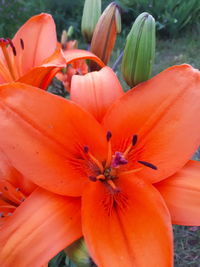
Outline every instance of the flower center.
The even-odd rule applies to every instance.
[[[124,174],[133,173],[140,171],[143,167],[138,168],[129,170],[127,171],[121,170],[120,167],[129,163],[128,160],[128,156],[130,152],[134,149],[136,145],[138,140],[138,136],[133,134],[132,139],[130,144],[129,144],[124,152],[117,151],[113,154],[112,150],[111,141],[112,133],[108,130],[106,137],[108,145],[107,156],[106,162],[101,162],[97,159],[90,153],[89,148],[88,146],[84,146],[83,150],[85,154],[95,167],[93,171],[94,175],[89,175],[88,178],[93,182],[100,181],[107,186],[111,187],[111,189],[115,192],[119,192],[119,188],[115,185],[115,181],[118,177],[120,172]],[[148,167],[152,169],[157,170],[157,167],[151,163],[144,161],[138,160],[137,162],[141,164],[146,167]]]

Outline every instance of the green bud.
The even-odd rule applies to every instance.
[[[151,74],[152,66],[154,61],[155,51],[155,20],[150,14],[146,13],[141,13],[137,18],[134,23],[130,32],[127,37],[122,64],[121,68],[123,77],[127,84],[131,87],[136,85],[144,81],[148,80]]]
[[[91,262],[90,257],[87,250],[84,239],[82,238],[76,241],[66,248],[64,250],[68,257],[75,263],[77,267],[89,267],[91,266]]]
[[[81,27],[82,34],[88,43],[92,42],[91,41],[94,30],[97,23],[101,14],[101,0],[85,0],[85,2],[83,12]]]
[[[67,32],[67,36],[70,38],[71,38],[74,32],[74,29],[72,25],[70,26],[69,27]]]

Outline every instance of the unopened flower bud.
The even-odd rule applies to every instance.
[[[65,30],[62,31],[61,40],[61,44],[63,48],[66,44],[68,37],[67,31]]]
[[[117,34],[121,29],[121,19],[119,11],[119,9],[116,3],[112,2],[104,11],[101,16],[96,26],[93,36],[91,44],[91,52],[92,52],[98,56],[105,64],[107,64],[109,60],[111,54],[116,40],[116,36]]]
[[[142,13],[137,17],[127,38],[122,63],[122,72],[125,82],[131,87],[149,79],[151,72],[155,54],[155,20],[150,14],[146,13]]]
[[[82,19],[81,28],[82,33],[87,42],[90,43],[91,41],[94,30],[97,23],[101,14],[101,0],[85,0]]]
[[[73,34],[74,30],[73,26],[71,26],[73,25],[69,26],[67,33],[68,38],[71,38]]]
[[[116,21],[116,27],[117,33],[120,33],[121,31],[121,15],[119,11],[119,9],[116,9],[115,17]]]
[[[75,263],[77,267],[90,267],[91,265],[91,261],[83,238],[81,238],[73,243],[64,250],[68,257]]]

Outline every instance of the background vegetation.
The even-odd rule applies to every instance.
[[[189,30],[200,27],[200,4],[199,0],[165,0],[165,2],[156,0],[115,0],[121,8],[123,22],[126,28],[129,28],[136,17],[142,12],[146,11],[153,15],[156,20],[158,32],[160,36],[164,36],[177,37],[182,32],[183,34],[185,30]],[[12,37],[21,24],[22,24],[30,17],[41,12],[47,12],[53,15],[57,25],[58,35],[60,34],[63,28],[68,28],[71,24],[75,29],[76,34],[80,33],[80,25],[82,10],[83,10],[84,0],[77,0],[73,1],[67,0],[61,0],[57,1],[53,0],[0,0],[0,35],[6,37]],[[102,4],[103,8],[112,1],[106,0],[102,0]]]
[[[120,6],[122,13],[122,25],[124,26],[122,34],[118,38],[117,43],[110,64],[111,66],[119,54],[125,43],[125,38],[134,20],[141,12],[146,11],[152,14],[156,18],[157,32],[157,45],[155,62],[153,70],[153,75],[172,65],[177,64],[188,63],[200,69],[200,0],[167,0],[163,1],[155,0],[120,0],[116,1]],[[61,0],[57,1],[53,0],[0,0],[0,37],[8,37],[12,38],[17,29],[29,18],[33,15],[43,12],[48,12],[54,17],[56,24],[59,39],[63,29],[67,29],[71,25],[74,27],[75,33],[73,37],[79,40],[79,44],[83,42],[80,32],[80,24],[84,0]],[[175,238],[175,267],[200,267],[200,228],[196,228],[179,226],[174,226]],[[50,263],[50,266],[70,266],[65,261],[62,253]],[[103,10],[110,0],[102,0]],[[195,160],[200,160],[200,150],[195,156]]]

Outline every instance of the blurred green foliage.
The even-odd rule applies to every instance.
[[[172,37],[176,37],[180,32],[195,26],[197,29],[200,18],[200,0],[167,0],[163,1],[153,0],[121,0],[117,3],[121,4],[125,11],[124,17],[127,24],[129,24],[130,17],[136,18],[139,14],[143,12],[147,12],[154,16],[157,26],[158,31],[160,31],[161,35],[166,35]]]
[[[74,28],[75,32],[74,38],[80,38],[80,29],[81,19],[84,2],[84,0],[61,0],[57,1],[53,0],[0,0],[0,37],[12,37],[17,30],[27,19],[36,14],[43,12],[48,12],[54,17],[57,27],[58,36],[59,38],[63,29],[67,29],[71,24]],[[200,24],[198,25],[200,18],[200,4],[199,0],[165,0],[165,2],[156,0],[115,0],[122,8],[122,16],[123,22],[129,29],[136,17],[141,13],[145,11],[148,12],[154,16],[157,22],[157,28],[160,32],[162,34],[174,37],[186,29],[190,29],[195,25],[200,27]],[[112,1],[110,0],[102,0],[102,5],[103,9]]]
[[[57,1],[53,0],[28,0],[30,1],[22,0],[0,0],[0,33],[1,37],[12,37],[20,26],[27,20],[32,16],[38,14],[42,12],[46,12],[51,14],[54,18],[56,23],[58,35],[59,37],[63,29],[67,29],[71,24],[74,28],[76,33],[80,33],[80,25],[84,0],[77,0],[73,1],[69,0],[61,0]]]
[[[43,5],[43,1],[39,0],[32,1],[16,0],[0,0],[0,33],[1,37],[12,37],[13,35],[20,26],[31,16],[40,12],[40,10],[44,7]]]

